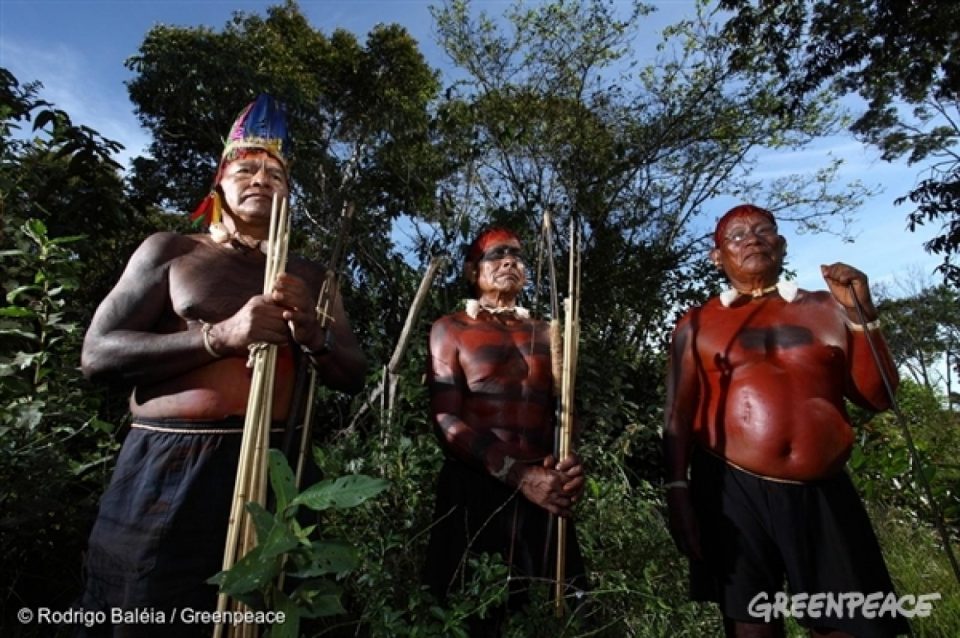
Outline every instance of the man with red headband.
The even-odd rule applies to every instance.
[[[279,345],[272,413],[279,427],[298,409],[292,405],[294,367],[304,357],[309,358],[325,385],[355,393],[362,385],[366,364],[337,295],[333,304],[331,328],[321,330],[314,306],[326,271],[305,259],[292,257],[268,294],[263,294],[266,244],[274,195],[288,195],[286,128],[281,105],[264,94],[239,115],[224,150],[213,193],[203,204],[211,224],[209,233],[186,235],[160,231],[145,240],[133,255],[118,283],[99,306],[84,340],[82,368],[88,378],[134,386],[130,401],[132,421],[90,538],[86,564],[85,609],[141,610],[210,609],[216,604],[216,588],[204,582],[221,569],[243,426],[252,373],[247,367],[248,345],[265,342]],[[118,636],[172,636],[170,626],[146,624],[115,628]],[[180,626],[174,633],[209,635],[210,626]],[[89,627],[90,635],[111,635],[112,626]]]
[[[435,515],[427,556],[426,579],[434,594],[442,599],[463,584],[468,558],[482,553],[497,554],[507,563],[512,576],[509,609],[519,608],[532,579],[549,579],[555,554],[548,529],[550,514],[568,518],[584,487],[584,470],[575,455],[558,461],[552,456],[554,411],[548,323],[531,319],[527,310],[516,304],[527,278],[519,238],[510,231],[495,228],[482,233],[469,248],[464,269],[467,281],[476,298],[468,301],[464,310],[435,321],[430,334],[428,375],[432,416],[446,459],[438,481]],[[472,619],[471,635],[499,635],[506,609],[500,609],[485,620]],[[583,567],[576,539],[569,539],[567,571],[575,588],[583,586]]]
[[[844,594],[892,594],[893,588],[867,514],[844,469],[854,438],[844,399],[878,412],[892,404],[867,339],[876,343],[883,372],[895,385],[898,375],[880,331],[866,275],[842,262],[820,267],[829,291],[803,291],[779,278],[787,246],[770,211],[744,204],[727,212],[718,223],[710,258],[728,279],[732,288],[687,313],[675,327],[668,375],[664,438],[667,499],[672,536],[691,561],[691,596],[719,603],[727,636],[783,637],[783,614],[770,611],[787,580],[794,617],[815,636],[894,636],[907,630],[903,618],[871,613],[862,607],[826,608],[827,599]]]

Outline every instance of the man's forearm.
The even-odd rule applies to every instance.
[[[82,370],[90,380],[139,385],[159,382],[208,364],[217,359],[205,348],[202,330],[190,330],[164,334],[117,330],[104,335],[87,335],[82,352]]]

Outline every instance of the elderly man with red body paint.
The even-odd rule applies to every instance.
[[[671,531],[679,548],[691,558],[691,596],[719,603],[727,636],[783,637],[782,618],[763,617],[761,602],[772,603],[786,580],[790,594],[822,594],[892,592],[892,585],[869,520],[844,468],[854,437],[844,399],[876,412],[891,406],[880,370],[895,384],[898,375],[880,331],[865,274],[842,262],[820,267],[829,291],[805,291],[779,279],[787,246],[771,213],[753,205],[740,205],[727,212],[718,222],[711,259],[725,274],[732,288],[687,313],[674,329],[668,378],[664,436],[667,499]],[[796,618],[816,636],[894,636],[907,630],[903,618],[869,618],[859,610],[825,616],[822,609]],[[878,346],[879,362],[871,354],[868,337]]]
[[[307,356],[326,385],[354,393],[361,387],[366,364],[338,297],[333,305],[331,327],[325,332],[318,324],[315,307],[326,270],[307,260],[293,256],[269,293],[264,294],[265,249],[274,195],[288,195],[286,124],[281,104],[263,94],[237,117],[222,156],[213,192],[198,212],[210,212],[210,233],[184,235],[162,231],[147,238],[135,252],[120,279],[99,307],[83,342],[82,370],[89,378],[135,386],[129,402],[133,420],[89,540],[83,608],[90,610],[144,611],[203,610],[214,608],[217,588],[204,582],[221,568],[252,371],[246,366],[250,344],[266,342],[279,345],[272,413],[278,427],[294,412],[294,363]],[[87,628],[91,635],[141,636],[210,635],[209,625],[175,625],[176,617],[163,621],[121,626],[99,625]]]
[[[497,552],[509,565],[513,592],[507,608],[516,609],[526,600],[521,591],[533,579],[551,578],[551,562],[555,554],[548,530],[549,514],[568,517],[584,486],[584,470],[575,455],[558,461],[553,457],[554,400],[548,323],[535,320],[516,302],[527,278],[519,238],[510,231],[495,228],[482,233],[469,247],[465,265],[465,277],[478,298],[469,300],[465,310],[436,320],[430,334],[429,379],[432,415],[446,459],[439,478],[435,515],[427,557],[426,581],[441,600],[464,578],[468,555]],[[567,571],[575,587],[583,586],[583,565],[575,538],[569,540]],[[471,635],[498,635],[504,609],[485,622],[474,619]]]

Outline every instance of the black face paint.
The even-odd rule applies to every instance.
[[[507,257],[512,257],[518,261],[526,263],[522,251],[519,247],[508,245],[499,245],[491,248],[484,252],[479,260],[484,261],[495,261],[503,259]]]

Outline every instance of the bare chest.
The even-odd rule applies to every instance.
[[[529,324],[518,327],[506,327],[490,324],[464,334],[460,352],[460,361],[468,386],[472,391],[481,392],[492,383],[497,385],[506,383],[539,386],[548,386],[551,377],[549,340],[546,327]]]
[[[234,314],[252,297],[263,293],[265,260],[262,255],[244,253],[205,245],[177,259],[170,265],[169,276],[170,298],[174,313],[185,320],[219,321]]]
[[[697,351],[705,369],[729,373],[736,370],[764,364],[785,368],[826,369],[843,365],[846,354],[846,334],[841,320],[833,309],[804,306],[795,307],[780,303],[718,310],[705,318],[697,339]]]

